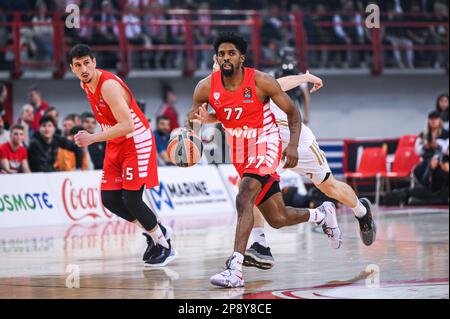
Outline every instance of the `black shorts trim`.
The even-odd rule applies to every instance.
[[[280,188],[279,183],[272,175],[266,175],[262,176],[254,174],[247,173],[243,173],[243,177],[249,177],[258,180],[260,183],[262,188],[260,192],[255,201],[255,205],[258,206],[262,204],[275,194],[281,192]]]

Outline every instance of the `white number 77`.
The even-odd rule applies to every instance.
[[[254,157],[249,157],[248,159],[248,163],[246,167],[247,168],[252,165],[255,161],[257,158],[258,162],[255,166],[255,168],[259,168],[264,162],[265,160],[265,156],[257,156],[256,158]]]

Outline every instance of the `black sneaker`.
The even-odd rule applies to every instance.
[[[176,258],[176,251],[172,248],[171,244],[170,239],[166,241],[169,243],[169,248],[166,248],[160,245],[156,245],[154,249],[152,249],[152,254],[149,259],[148,258],[145,262],[145,266],[154,267],[161,267],[165,266],[172,261],[172,260]]]
[[[356,217],[359,223],[360,229],[360,237],[362,241],[366,246],[370,246],[374,242],[376,238],[376,225],[373,219],[371,211],[372,209],[370,201],[366,198],[361,198],[360,201],[367,211],[367,213],[361,218]]]
[[[149,259],[153,253],[154,251],[154,244],[153,240],[150,235],[146,233],[142,233],[143,236],[146,237],[147,245],[147,247],[144,253],[142,260],[145,261]],[[173,231],[172,230],[169,226],[163,226],[162,224],[158,223],[166,239],[170,239],[171,236]]]
[[[270,269],[274,266],[275,262],[269,247],[265,247],[255,241],[250,248],[246,250],[244,257],[243,265],[248,267],[252,266],[257,268],[266,270]]]

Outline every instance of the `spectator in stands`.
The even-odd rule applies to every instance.
[[[66,116],[63,121],[63,125],[62,130],[63,136],[68,137],[70,134],[70,132],[75,125],[76,127],[75,118],[75,114],[70,114]]]
[[[63,134],[61,129],[58,127],[59,119],[59,114],[55,107],[50,107],[45,111],[44,116],[50,116],[53,120],[57,127],[56,130],[55,135],[59,135],[61,136]]]
[[[446,46],[447,50],[437,52],[432,50],[431,55],[433,59],[435,68],[439,68],[442,67],[448,69],[449,64],[448,47],[448,38],[449,34],[448,25],[449,20],[448,15],[448,9],[447,5],[441,2],[435,2],[434,5],[434,11],[430,22],[435,22],[440,23],[440,25],[434,26],[429,26],[430,35],[429,40],[429,44],[436,45]]]
[[[201,24],[198,28],[194,28],[194,35],[196,44],[201,45],[205,45],[211,43],[212,37],[211,20],[211,16],[209,12],[210,8],[208,1],[200,3],[197,17],[197,21],[201,23]],[[197,64],[200,69],[211,69],[210,60],[210,56],[209,51],[202,50],[197,52]]]
[[[7,130],[9,128],[9,124],[6,119],[6,104],[8,97],[8,92],[6,84],[2,82],[0,82],[0,116],[3,120],[4,124],[4,126]]]
[[[103,164],[105,156],[106,142],[99,142],[89,145],[88,148],[89,155],[95,170],[100,170],[103,168]],[[91,134],[95,133],[97,124],[95,117],[92,113],[87,112],[82,114],[83,121],[82,125],[84,130],[85,130]]]
[[[9,131],[5,129],[4,125],[4,121],[2,117],[0,115],[0,144],[2,144],[8,142],[10,139],[10,135]]]
[[[429,36],[429,28],[425,27],[415,27],[411,28],[407,28],[407,34],[408,38],[412,41],[414,45],[425,45]],[[422,10],[420,5],[418,1],[413,1],[411,7],[411,11],[408,15],[408,19],[412,21],[422,23],[427,22],[427,18]],[[427,56],[429,56],[428,52],[419,51],[415,53],[415,65],[419,67],[420,66],[426,66],[429,62]]]
[[[141,22],[139,15],[138,7],[131,4],[129,4],[125,7],[125,11],[122,20],[125,25],[125,34],[128,42],[134,45],[141,46],[149,48],[151,43],[150,38],[143,32]],[[144,66],[144,63],[147,59],[147,52],[138,51],[137,55],[140,61],[139,60],[140,67]]]
[[[178,114],[174,105],[176,101],[176,96],[174,91],[173,88],[168,85],[163,85],[163,98],[164,104],[160,109],[157,115],[163,115],[170,119],[170,132],[174,129],[178,128],[180,126],[178,120]]]
[[[103,45],[118,45],[119,31],[118,25],[119,21],[112,4],[109,0],[104,0],[101,4],[101,12],[99,16],[97,16],[95,20],[99,23],[96,27],[95,33],[94,37],[96,44]],[[111,51],[104,51],[102,55],[102,59],[101,64],[103,68],[107,68],[112,69],[116,68],[117,60],[117,52]]]
[[[0,47],[5,47],[9,41],[10,37],[9,34],[11,33],[5,25],[1,25],[3,23],[9,22],[6,20],[8,20],[6,15],[3,11],[1,7],[0,6]],[[2,68],[2,66],[6,64],[5,53],[6,52],[1,51],[0,54],[0,68]]]
[[[401,69],[405,68],[405,64],[402,59],[402,51],[406,50],[406,66],[409,68],[414,68],[414,57],[413,44],[412,40],[408,38],[408,35],[405,27],[401,26],[389,26],[385,28],[384,27],[382,32],[386,41],[393,46],[393,49],[396,66]],[[384,22],[395,23],[400,23],[405,21],[403,15],[397,11],[395,6],[393,3],[388,9],[386,17]],[[400,47],[407,48],[401,50]]]
[[[311,17],[313,25],[309,30],[312,34],[312,35],[308,37],[312,40],[311,44],[320,44],[324,45],[331,44],[336,44],[337,42],[334,30],[332,26],[328,26],[318,25],[321,23],[331,23],[333,22],[332,18],[329,14],[326,5],[321,3],[318,3],[315,8],[315,10]],[[329,67],[331,60],[335,60],[336,53],[325,50],[320,50],[322,51],[317,51],[317,55],[321,55],[316,58],[319,60],[320,67],[325,68]]]
[[[417,154],[421,156],[422,160],[414,170],[414,174],[417,179],[422,185],[426,185],[427,170],[430,166],[430,162],[434,156],[439,156],[448,148],[449,136],[449,132],[444,129],[442,120],[438,111],[434,110],[428,114],[428,120],[426,129],[420,133],[419,137],[416,141],[415,149]]]
[[[32,39],[36,45],[37,50],[36,55],[37,60],[51,59],[53,56],[53,33],[52,18],[47,15],[47,4],[43,1],[38,1],[36,5],[37,6],[38,14],[32,18],[33,28],[34,34]],[[44,23],[50,23],[48,24],[42,24]]]
[[[160,25],[153,22],[155,20],[164,20],[165,16],[163,12],[163,8],[158,2],[154,2],[149,6],[148,6],[145,14],[143,18],[143,30],[145,34],[149,37],[152,45],[159,45],[167,43],[167,37],[168,31],[166,26]],[[149,56],[149,67],[159,69],[163,67],[161,66],[167,67],[167,57],[164,51],[152,51]]]
[[[174,13],[169,15],[169,19],[178,22],[177,24],[173,24],[169,26],[168,39],[167,37],[168,44],[175,45],[181,45],[185,43],[185,38],[186,30],[184,21],[186,16]],[[168,67],[177,69],[181,67],[183,63],[183,51],[171,51],[169,55]],[[178,5],[173,8],[174,10],[179,9],[183,9]]]
[[[339,44],[352,45],[361,45],[365,43],[364,32],[361,15],[355,11],[354,3],[350,0],[344,1],[343,7],[339,14],[335,14],[333,18],[334,30],[336,35],[339,40]],[[355,56],[359,56],[358,52],[355,54],[353,50],[348,50],[346,55],[348,56],[346,60],[349,67],[358,66],[362,59],[360,57],[355,59]],[[346,25],[350,23],[353,25]]]
[[[24,139],[24,129],[21,125],[15,124],[11,129],[10,141],[0,145],[0,172],[8,174],[19,173],[29,173],[30,171],[28,160],[28,154],[26,149],[23,145]]]
[[[57,157],[54,166],[57,171],[73,171],[77,169],[76,163],[77,163],[76,159],[76,155],[73,151],[69,150],[60,147],[58,148]],[[81,169],[84,171],[93,168],[92,162],[90,162],[89,154],[87,149],[82,149],[83,154],[82,161],[82,165]],[[67,140],[74,142],[74,137],[79,131],[85,130],[80,126],[74,126],[70,131],[68,137],[67,135]]]
[[[17,122],[17,124],[22,126],[24,129],[24,140],[23,140],[25,145],[28,146],[31,138],[33,137],[34,132],[32,128],[33,123],[34,119],[34,109],[32,105],[30,104],[25,104],[22,108],[19,116]]]
[[[439,95],[436,102],[436,111],[438,111],[440,115],[443,122],[443,128],[448,131],[449,129],[449,96],[448,92],[443,94]]]
[[[264,18],[262,27],[261,32],[261,39],[262,43],[270,43],[272,42],[276,44],[277,50],[282,47],[286,45],[286,33],[284,32],[283,21],[284,23],[280,10],[279,6],[275,4],[272,4]]]
[[[88,45],[92,43],[95,30],[94,18],[91,13],[92,9],[92,5],[88,2],[84,2],[80,9],[80,28],[74,28],[75,36],[75,41],[73,42],[79,43],[83,43]]]
[[[32,86],[29,90],[29,97],[30,103],[34,108],[34,121],[32,127],[33,131],[35,132],[39,130],[40,124],[40,120],[43,116],[45,112],[49,107],[49,104],[43,99],[41,91],[38,87],[34,86]]]
[[[79,170],[82,166],[83,151],[76,146],[74,142],[70,141],[63,137],[55,135],[56,126],[51,117],[47,116],[48,117],[42,117],[40,121],[39,131],[36,132],[30,143],[28,154],[29,165],[32,172],[52,172],[56,171],[54,164],[56,160],[59,147],[73,151],[76,156],[76,166]]]
[[[155,142],[157,148],[158,156],[158,162],[162,165],[170,165],[172,164],[169,159],[167,152],[167,148],[170,137],[170,119],[166,116],[162,115],[157,117],[156,123],[156,129],[154,130]]]

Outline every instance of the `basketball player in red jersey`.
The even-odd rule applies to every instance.
[[[244,286],[242,267],[246,247],[253,224],[253,205],[257,206],[272,227],[277,228],[307,222],[319,223],[328,236],[338,229],[334,203],[326,202],[316,209],[304,209],[285,207],[280,191],[279,177],[276,171],[282,156],[285,160],[285,168],[292,168],[298,164],[298,144],[301,128],[301,115],[292,101],[273,77],[254,69],[243,67],[247,46],[246,40],[233,33],[222,33],[213,44],[220,70],[200,81],[195,89],[193,99],[193,108],[189,116],[189,121],[194,121],[200,107],[208,103],[215,109],[217,118],[222,124],[226,132],[227,142],[230,146],[232,162],[241,178],[236,203],[238,217],[233,255],[226,261],[226,270],[212,277],[210,281],[214,285],[231,288]],[[282,155],[279,128],[269,106],[270,98],[287,114],[290,133],[290,140]]]
[[[171,245],[168,229],[158,223],[155,213],[142,200],[144,188],[151,188],[158,185],[157,162],[153,133],[145,116],[138,106],[129,88],[120,78],[109,72],[96,68],[96,60],[89,46],[78,44],[71,49],[69,57],[71,70],[80,80],[81,87],[85,92],[91,105],[94,114],[102,129],[102,132],[91,134],[86,131],[79,132],[75,137],[75,141],[78,146],[84,148],[93,143],[107,141],[101,186],[101,195],[104,206],[118,216],[130,222],[136,223],[145,230],[148,246],[143,258],[146,266],[164,266],[175,258],[175,251]]]

